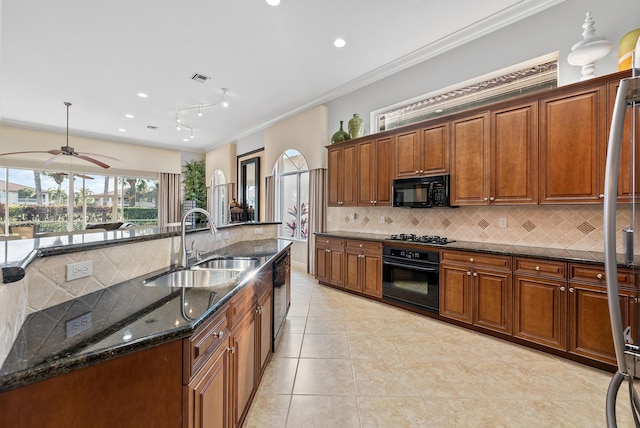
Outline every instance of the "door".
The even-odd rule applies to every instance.
[[[392,187],[394,152],[394,136],[376,139],[376,162],[372,172],[372,181],[375,182],[374,205],[379,206],[391,206],[392,202]]]
[[[238,427],[243,420],[248,409],[248,405],[252,397],[256,380],[256,369],[255,364],[256,352],[255,313],[255,303],[253,309],[246,313],[244,317],[233,331],[231,340],[232,344],[231,350],[233,371],[232,394],[233,403],[232,407],[233,421],[233,426]]]
[[[258,301],[257,313],[258,325],[258,353],[257,351],[258,361],[257,368],[259,372],[258,376],[256,376],[256,387],[263,373],[271,354],[272,348],[273,320],[273,294],[271,284],[268,284],[268,291],[265,291],[260,297]]]
[[[474,268],[472,273],[473,289],[472,294],[474,299],[473,314],[473,324],[495,331],[511,335],[512,330],[512,306],[511,302],[512,290],[511,272],[501,272],[485,270],[480,268]]]
[[[422,135],[422,142],[423,152],[422,169],[426,175],[437,175],[449,173],[450,168],[449,163],[450,163],[449,152],[450,131],[449,122],[436,125],[421,129]]]
[[[363,206],[372,206],[375,196],[376,170],[375,166],[377,157],[376,154],[376,146],[373,140],[362,142],[357,145],[358,180],[358,205]]]
[[[361,261],[362,271],[361,275],[362,283],[362,292],[376,298],[382,298],[382,257],[379,253],[377,254],[365,253]]]
[[[471,323],[470,288],[470,268],[463,265],[440,264],[440,283],[441,287],[440,300],[440,315],[469,323]]]
[[[396,134],[395,153],[395,178],[402,178],[419,176],[422,163],[422,148],[421,135],[418,131],[414,130]]]
[[[451,183],[451,205],[486,205],[488,201],[488,183],[489,161],[488,139],[489,131],[487,113],[457,120],[452,122],[452,160]]]

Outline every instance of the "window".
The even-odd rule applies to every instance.
[[[307,163],[303,155],[296,150],[287,150],[278,160],[275,167],[276,187],[276,198],[277,204],[276,215],[281,224],[279,228],[279,236],[290,239],[307,240],[309,231],[308,224],[309,202],[309,176]]]
[[[157,225],[157,180],[146,177],[117,177],[66,171],[38,170],[11,168],[0,168],[0,234],[11,233],[11,228],[29,227],[36,233],[82,230],[89,224],[114,222],[119,221],[143,225]]]
[[[413,123],[419,122],[505,100],[537,91],[555,88],[557,84],[557,54],[539,58],[514,66],[432,93],[428,94],[391,106],[379,110],[373,113],[374,132],[393,129]]]
[[[227,187],[226,178],[224,174],[221,170],[215,170],[212,179],[212,196],[211,200],[212,202],[211,211],[213,214],[213,222],[218,225],[227,224],[228,220],[229,201],[227,201],[226,193]]]

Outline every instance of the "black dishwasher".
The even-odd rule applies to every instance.
[[[273,264],[273,338],[272,351],[275,351],[275,347],[276,339],[284,323],[290,304],[290,255],[288,250],[280,256],[279,256]]]

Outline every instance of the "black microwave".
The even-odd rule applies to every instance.
[[[449,185],[449,175],[440,175],[436,176],[422,177],[393,180],[392,193],[393,191],[393,206],[398,207],[421,208],[444,207],[450,206]]]

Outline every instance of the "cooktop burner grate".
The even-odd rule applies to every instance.
[[[448,240],[447,238],[434,235],[428,235],[418,236],[414,234],[399,234],[395,235],[391,235],[390,239],[393,240],[408,242],[424,243],[431,244],[440,245],[444,245],[456,241]]]

